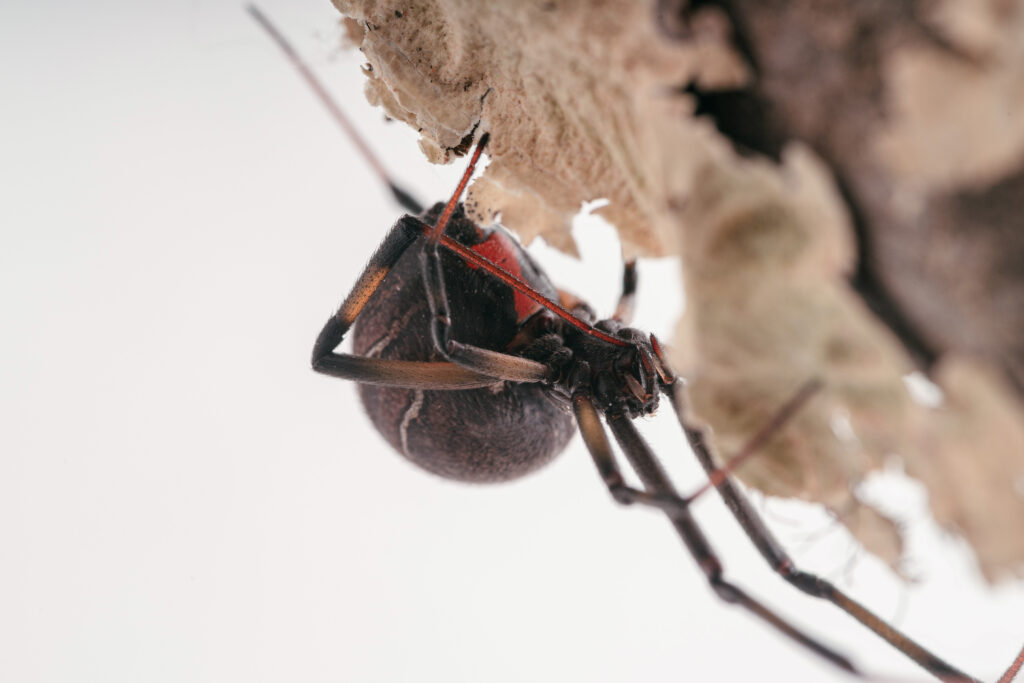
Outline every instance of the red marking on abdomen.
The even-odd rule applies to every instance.
[[[497,229],[492,231],[485,241],[471,247],[473,251],[520,279],[525,281],[519,256],[520,249],[513,239],[502,231]],[[543,307],[532,299],[517,290],[513,290],[513,301],[518,319],[520,323]]]

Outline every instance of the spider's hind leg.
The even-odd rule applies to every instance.
[[[722,470],[715,465],[703,428],[694,425],[687,419],[682,400],[681,383],[677,381],[662,388],[669,399],[690,445],[706,473],[714,478],[716,487],[730,511],[771,569],[804,593],[828,600],[860,622],[939,679],[948,682],[977,682],[975,678],[969,676],[950,665],[877,616],[828,581],[813,574],[799,570],[731,476],[722,476]]]
[[[615,499],[623,503],[639,502],[663,509],[715,592],[723,601],[741,606],[799,644],[844,670],[854,674],[859,672],[847,658],[797,628],[734,584],[724,579],[722,565],[707,539],[688,509],[686,501],[682,500],[651,450],[636,430],[629,418],[620,414],[607,414],[608,424],[644,486],[644,491],[625,486],[597,411],[589,397],[578,390],[573,396],[573,405],[582,436],[607,486]]]

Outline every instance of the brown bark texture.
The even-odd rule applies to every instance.
[[[453,159],[484,131],[491,132],[490,165],[469,191],[467,205],[481,221],[500,218],[527,241],[537,235],[572,252],[569,222],[584,200],[608,199],[601,213],[618,228],[627,255],[679,255],[688,303],[673,346],[676,369],[689,379],[690,410],[713,428],[719,453],[735,452],[806,379],[818,376],[828,387],[738,476],[768,494],[824,503],[870,550],[897,567],[901,546],[898,526],[858,498],[858,483],[894,460],[926,486],[935,519],[970,542],[987,579],[1018,575],[1024,570],[1024,0],[721,0],[714,2],[607,0],[594,1],[332,0],[346,17],[347,34],[367,56],[367,98],[421,133],[421,148],[434,163]],[[942,390],[937,401],[914,399],[906,379],[921,372]]]

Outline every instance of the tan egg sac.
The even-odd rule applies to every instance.
[[[627,254],[679,254],[684,272],[688,306],[674,345],[677,368],[688,378],[693,412],[712,427],[719,452],[735,452],[808,378],[823,378],[827,386],[769,447],[740,470],[742,480],[768,493],[822,502],[831,508],[863,543],[895,566],[901,546],[895,525],[856,500],[855,485],[894,454],[928,486],[936,518],[971,542],[989,579],[1024,567],[1024,498],[1014,486],[1024,479],[1024,407],[987,360],[947,353],[934,376],[947,393],[940,409],[928,409],[912,401],[902,378],[915,369],[900,340],[878,321],[847,281],[859,262],[847,203],[836,187],[830,166],[797,141],[783,147],[779,163],[739,155],[708,119],[694,117],[694,100],[682,90],[691,83],[703,92],[751,83],[752,73],[733,46],[729,20],[713,6],[694,11],[678,26],[656,12],[674,3],[609,0],[598,2],[423,0],[404,2],[334,0],[369,63],[367,98],[422,133],[421,146],[430,161],[443,162],[464,151],[483,130],[491,132],[490,164],[466,201],[484,221],[497,215],[526,240],[538,235],[571,252],[569,222],[584,200],[609,199],[602,212],[620,231]],[[985,19],[995,0],[978,11],[953,2],[939,3],[927,20],[935,32],[952,25],[964,50],[997,65],[979,81],[953,70],[949,80],[971,96],[959,99],[941,88],[943,62],[929,61],[920,42],[886,53],[893,116],[868,139],[854,139],[859,166],[905,182],[891,194],[927,193],[960,181],[987,182],[1024,158],[1024,125],[1004,112],[1021,110],[1023,60],[1005,38],[1004,22]],[[1004,134],[1001,146],[979,132],[957,136],[965,118]],[[848,33],[834,29],[827,39],[841,41]],[[936,138],[945,142],[940,155],[931,148]]]

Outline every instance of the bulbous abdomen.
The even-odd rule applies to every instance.
[[[568,406],[550,395],[541,385],[504,382],[490,388],[450,391],[417,390],[361,384],[358,391],[368,414],[378,431],[399,453],[426,470],[451,479],[478,482],[502,481],[519,477],[547,463],[563,450],[574,430]],[[432,345],[428,324],[429,311],[420,268],[421,243],[414,244],[402,257],[357,319],[353,332],[354,350],[356,354],[387,359],[443,361]],[[471,268],[448,252],[442,253],[453,320],[452,339],[484,348],[502,351],[519,329],[513,291],[484,272]],[[551,290],[550,284],[540,275],[541,281],[531,283]]]

